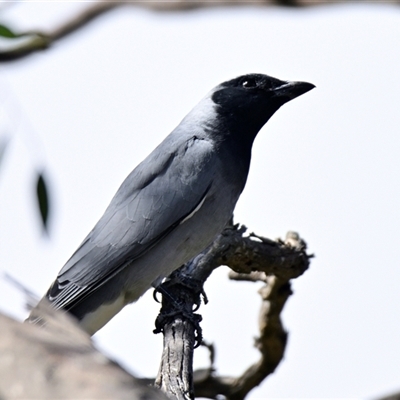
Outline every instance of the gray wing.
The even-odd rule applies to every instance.
[[[213,181],[216,159],[216,155],[211,142],[194,137],[177,144],[169,137],[154,150],[124,181],[100,220],[61,270],[56,280],[48,291],[47,296],[55,308],[71,308],[122,270],[127,263],[140,257],[172,231],[188,215],[197,207],[206,195]]]

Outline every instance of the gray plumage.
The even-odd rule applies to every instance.
[[[260,74],[250,74],[226,82],[216,87],[188,114],[178,126],[145,160],[135,168],[122,184],[100,220],[61,270],[45,297],[57,308],[67,310],[79,320],[82,327],[91,334],[96,332],[127,304],[136,300],[152,286],[156,286],[173,271],[204,249],[226,225],[232,215],[236,203],[245,185],[251,158],[251,147],[256,134],[278,108],[286,102],[312,89],[313,85],[300,82],[288,83]],[[34,308],[28,320],[36,321],[38,317]]]

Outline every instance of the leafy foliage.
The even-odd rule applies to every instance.
[[[11,29],[4,25],[0,24],[0,36],[3,37],[12,39],[20,37],[21,35],[14,33]]]

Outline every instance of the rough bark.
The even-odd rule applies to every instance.
[[[244,399],[248,393],[274,371],[283,358],[287,339],[287,334],[283,327],[280,315],[287,300],[292,293],[290,284],[290,280],[303,274],[309,266],[310,256],[306,254],[306,244],[295,232],[289,232],[285,241],[274,241],[254,235],[244,236],[245,228],[236,225],[228,228],[204,251],[187,264],[171,275],[170,279],[162,286],[163,300],[161,311],[156,323],[157,331],[164,333],[164,348],[162,361],[156,383],[165,393],[178,399],[194,399],[190,380],[194,375],[195,396],[215,399],[222,395],[231,400]],[[206,299],[202,290],[204,283],[214,269],[226,264],[233,270],[229,277],[234,280],[261,281],[266,283],[259,291],[262,300],[259,319],[259,335],[255,345],[261,354],[259,360],[247,368],[239,377],[224,377],[216,375],[213,365],[208,369],[192,373],[193,343],[201,341],[202,336],[199,324],[201,317],[191,311],[199,306],[201,294]]]
[[[168,302],[163,299],[162,316],[157,318],[156,327],[156,331],[164,332],[164,344],[158,376],[155,381],[155,385],[170,396],[180,400],[194,399],[193,378],[193,350],[196,344],[196,335],[192,325],[194,316],[192,316],[193,293],[187,290],[183,290],[177,285],[172,285],[166,289],[164,296],[170,300]],[[178,307],[179,311],[175,311]]]
[[[18,322],[0,313],[0,399],[109,399],[144,400],[168,399],[158,389],[147,387],[132,376],[116,363],[107,358],[95,349],[89,336],[78,327],[74,321],[65,314],[53,310],[48,305],[46,309],[41,309],[46,321],[46,329],[42,329],[38,326]]]

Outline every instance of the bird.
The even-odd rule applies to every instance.
[[[267,75],[255,73],[243,75],[217,85],[188,113],[180,123],[127,177],[117,191],[103,215],[60,271],[42,300],[50,303],[53,308],[67,311],[75,317],[83,330],[92,335],[104,326],[125,306],[136,301],[151,287],[156,287],[175,270],[194,257],[208,246],[230,221],[236,204],[245,186],[250,166],[252,145],[257,134],[270,118],[282,105],[314,88],[313,84],[307,82],[283,81]],[[32,309],[27,321],[34,323],[38,321],[37,308]]]

